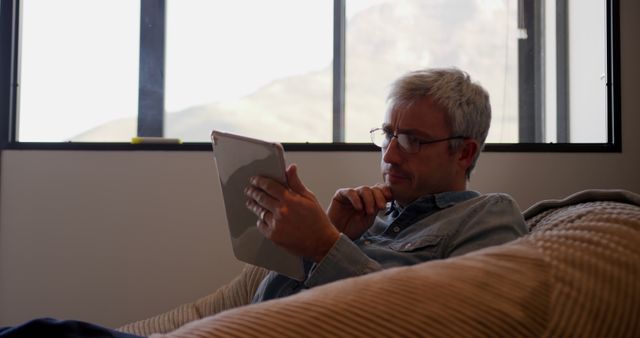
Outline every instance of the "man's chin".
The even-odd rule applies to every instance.
[[[388,183],[392,193],[393,199],[398,203],[403,206],[405,206],[412,198],[410,192],[407,188],[402,186],[394,185]]]

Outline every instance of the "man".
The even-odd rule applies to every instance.
[[[389,97],[389,107],[382,127],[371,130],[372,141],[382,149],[381,168],[384,184],[337,190],[326,214],[313,194],[302,184],[294,164],[286,170],[289,188],[265,177],[253,177],[246,191],[247,207],[259,217],[257,226],[265,236],[294,254],[304,257],[307,276],[302,283],[273,272],[269,273],[255,293],[254,302],[287,296],[315,286],[396,266],[411,265],[430,260],[456,256],[478,249],[511,241],[527,232],[518,204],[505,194],[481,194],[467,190],[467,182],[483,147],[490,126],[491,112],[488,93],[458,69],[431,69],[407,73],[393,84]]]

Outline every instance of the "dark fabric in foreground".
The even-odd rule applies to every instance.
[[[0,328],[0,338],[32,338],[36,337],[67,338],[139,338],[142,337],[110,329],[93,324],[79,321],[69,320],[58,320],[50,318],[42,318],[29,321],[17,326]]]

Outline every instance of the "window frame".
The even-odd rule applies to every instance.
[[[529,9],[522,18],[527,30],[533,32],[534,38],[520,44],[519,49],[533,48],[535,52],[526,56],[535,60],[519,60],[519,82],[529,84],[529,92],[520,91],[519,100],[533,100],[533,111],[520,108],[520,143],[486,143],[484,150],[490,152],[621,152],[620,63],[619,0],[606,0],[607,72],[607,143],[568,143],[566,104],[562,93],[566,93],[566,74],[558,77],[558,143],[534,143],[541,138],[541,113],[540,88],[536,89],[534,83],[539,83],[540,48],[535,48],[535,44],[540,43],[539,28],[541,16],[530,16],[531,10],[540,12],[540,0],[518,0],[518,5]],[[20,81],[20,50],[21,0],[1,0],[0,5],[0,46],[10,48],[0,48],[0,121],[0,149],[69,150],[150,150],[211,151],[211,144],[207,142],[192,142],[180,144],[136,144],[112,142],[20,142],[16,140],[18,120]],[[345,0],[334,0],[334,33],[333,94],[333,143],[282,143],[285,151],[379,151],[378,147],[368,143],[344,143],[345,111],[345,47],[346,29]],[[166,0],[141,0],[141,23],[153,21],[150,25],[141,24],[140,39],[141,46],[140,57],[152,62],[157,67],[140,68],[139,92],[141,96],[153,93],[164,92],[164,71],[153,72],[148,69],[164,69],[164,36],[166,13]],[[163,115],[163,94],[153,94],[152,105],[143,107],[139,102],[150,100],[139,100],[138,125],[138,136],[155,136],[162,134],[163,122],[158,123],[157,114]],[[557,16],[560,23],[557,35],[559,45],[566,41],[566,0],[556,0]],[[566,48],[558,48],[559,69],[566,69]],[[539,81],[524,81],[523,74],[525,79],[537,76]],[[533,66],[533,71],[524,68]]]

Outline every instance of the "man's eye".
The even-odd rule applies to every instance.
[[[411,144],[413,144],[420,143],[421,139],[417,137],[412,135],[407,134],[409,135],[406,135],[407,141]]]

